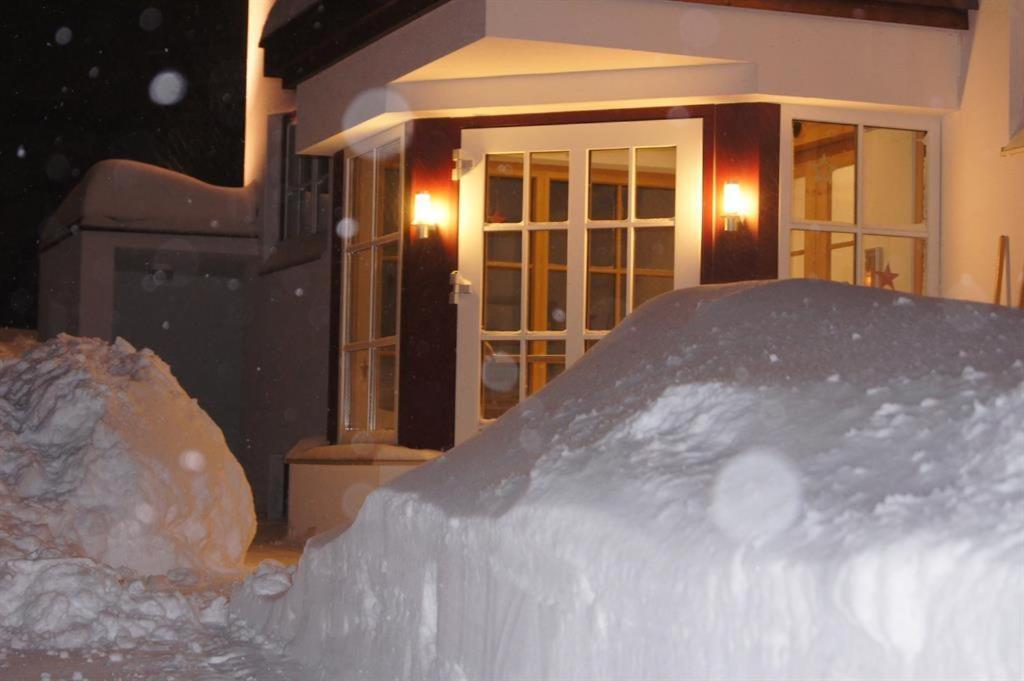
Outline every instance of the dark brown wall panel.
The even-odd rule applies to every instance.
[[[718,283],[754,279],[777,278],[778,191],[780,108],[775,104],[723,104],[716,107],[714,126],[715,168],[714,198],[716,205],[720,205],[725,183],[731,181],[739,182],[743,193],[754,205],[738,231],[724,232],[719,216],[712,231],[711,262],[702,279],[702,283]]]
[[[457,307],[448,303],[449,273],[457,268],[457,238],[458,186],[451,179],[452,151],[460,145],[461,128],[454,119],[407,124],[406,167],[406,204],[410,213],[414,193],[429,191],[434,201],[450,208],[448,219],[436,233],[424,239],[418,238],[415,230],[407,227],[403,236],[399,378],[398,440],[400,445],[415,448],[448,449],[454,444],[455,364]],[[407,214],[404,224],[409,225],[412,216]]]

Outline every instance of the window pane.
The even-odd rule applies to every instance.
[[[356,244],[368,242],[372,235],[374,194],[373,183],[373,176],[374,161],[372,152],[353,159],[351,166],[351,195],[352,203],[351,216],[356,223],[351,227],[354,231],[351,237],[351,242]]]
[[[301,183],[301,172],[300,167],[302,157],[297,154],[295,146],[296,124],[289,124],[286,130],[286,155],[287,153],[285,172],[284,185],[286,189],[297,190]]]
[[[318,200],[317,219],[312,231],[315,233],[321,233],[330,230],[332,209],[331,205],[330,182],[329,175],[323,175],[319,181],[317,187]]]
[[[855,284],[855,235],[851,233],[802,230],[791,230],[791,252],[790,275],[794,278],[820,279]]]
[[[529,306],[529,329],[534,331],[565,330],[566,310],[567,230],[562,230],[530,231]]]
[[[346,353],[347,404],[346,428],[352,430],[365,430],[369,428],[368,417],[369,356],[368,350],[360,350]]]
[[[627,236],[627,228],[588,229],[587,296],[587,328],[595,330],[608,330],[618,324],[626,314]]]
[[[590,185],[589,220],[626,220],[628,213],[629,149],[591,150],[589,160],[589,180]]]
[[[673,218],[675,211],[676,147],[666,147],[664,148],[642,148],[636,150],[636,219]]]
[[[863,235],[864,265],[863,281],[865,285],[894,290],[909,293],[924,294],[925,283],[926,240],[921,238],[872,235]]]
[[[521,322],[522,260],[522,232],[490,232],[485,234],[485,253],[484,310],[483,329],[499,331],[519,330]]]
[[[316,183],[310,180],[318,159],[311,157],[303,157],[300,165],[303,171],[304,182],[299,192],[300,200],[300,221],[295,234],[309,234],[314,233],[317,207]]]
[[[375,338],[381,338],[394,336],[396,332],[397,311],[398,309],[399,245],[396,240],[388,243],[375,247],[376,260],[375,264],[376,298],[376,321]]]
[[[399,143],[395,142],[378,150],[377,167],[377,187],[378,203],[376,217],[376,234],[380,236],[398,232],[401,224],[401,204],[402,182],[400,170],[401,160]]]
[[[397,383],[396,360],[395,346],[386,346],[374,350],[374,373],[376,382],[375,399],[375,418],[374,429],[379,430],[393,430],[396,426]]]
[[[671,290],[673,286],[674,254],[674,227],[648,227],[635,229],[635,238],[633,305],[634,309],[651,298]]]
[[[520,223],[523,218],[523,171],[524,157],[522,153],[487,155],[486,168],[487,173],[485,207],[485,223]]]
[[[299,218],[300,210],[300,193],[296,190],[288,190],[285,196],[285,204],[281,229],[281,238],[285,239],[298,233]]]
[[[370,284],[371,250],[365,249],[351,253],[349,260],[349,311],[348,342],[354,342],[369,340],[370,322]]]
[[[517,404],[519,399],[520,363],[520,341],[483,341],[482,346],[481,387],[481,414],[483,419],[493,419],[499,417],[506,411]]]
[[[565,341],[528,341],[529,350],[527,360],[527,395],[532,395],[565,370]]]
[[[531,154],[531,206],[530,219],[534,222],[565,222],[568,218],[568,187],[569,151],[561,152],[540,152]]]
[[[864,149],[863,153],[864,171],[863,183],[864,199],[864,223],[874,226],[887,226],[905,229],[912,226],[925,230],[925,143],[926,133],[918,131],[865,127],[864,132]]]
[[[856,136],[856,126],[805,121],[793,121],[794,154],[792,212],[793,220],[855,223]]]
[[[584,352],[587,352],[597,345],[600,339],[586,339],[584,342]]]

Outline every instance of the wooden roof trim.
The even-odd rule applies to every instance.
[[[751,9],[788,12],[840,18],[844,18],[950,29],[965,30],[969,29],[968,10],[977,9],[979,0],[676,0],[676,1]]]
[[[450,0],[323,0],[300,14],[262,39],[260,44],[265,50],[264,75],[283,79],[285,87],[294,88],[297,84]]]
[[[264,75],[283,79],[285,87],[294,88],[297,84],[450,0],[321,0],[263,38],[259,44],[265,49]],[[750,9],[787,12],[949,29],[968,30],[968,12],[978,8],[978,0],[673,0],[676,1]]]

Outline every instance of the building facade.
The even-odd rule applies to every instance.
[[[676,0],[403,0],[359,3],[306,0],[250,0],[245,191],[252,208],[245,273],[236,277],[245,314],[239,343],[236,450],[269,517],[287,511],[295,535],[351,521],[369,490],[468,438],[556,378],[636,307],[669,288],[778,277],[816,277],[925,295],[992,300],[1000,235],[1008,235],[1016,296],[1024,243],[1024,154],[1017,154],[1024,117],[1024,2],[1006,0],[921,0],[917,2],[684,2]],[[78,233],[58,239],[44,251],[44,263],[90,233],[88,220],[77,214]],[[205,230],[180,239],[224,239]],[[156,273],[155,254],[139,266]]]

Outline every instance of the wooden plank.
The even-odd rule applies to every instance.
[[[994,304],[999,305],[1003,297],[1003,286],[1005,281],[1007,298],[1011,297],[1009,266],[1009,238],[1006,234],[999,237],[998,258],[996,284],[996,289],[994,299]]]
[[[976,9],[976,0],[864,0],[855,2],[844,0],[675,0],[679,2],[687,2],[758,10],[781,11],[822,16],[914,25],[951,29],[965,30],[969,28],[968,9]],[[960,7],[961,4],[973,4],[974,7]]]

